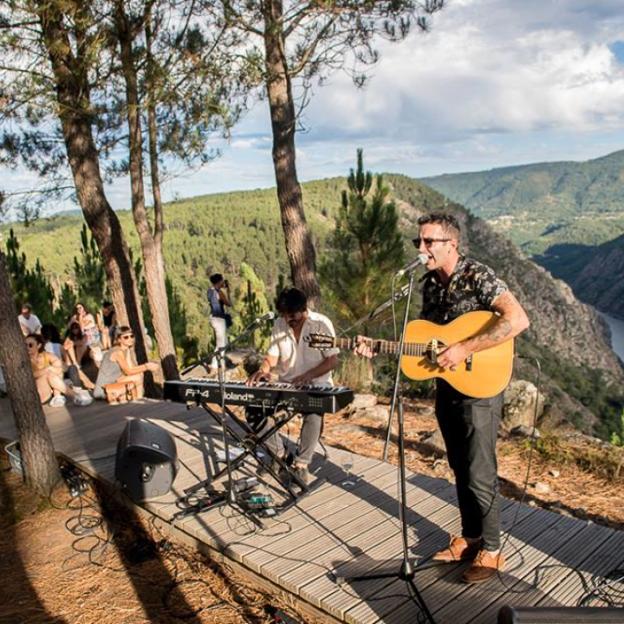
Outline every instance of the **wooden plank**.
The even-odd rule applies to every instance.
[[[322,488],[308,495],[298,504],[280,516],[279,521],[289,523],[292,531],[310,526],[312,522],[316,521],[338,509],[348,505],[352,493],[335,487],[331,484],[325,484]],[[244,556],[260,547],[267,548],[280,540],[282,536],[271,538],[256,532],[248,536],[241,536],[236,534],[236,530],[226,526],[228,521],[217,521],[212,529],[219,533],[219,543],[227,545],[229,556],[241,561]],[[380,462],[376,462],[367,472],[370,479],[381,478],[393,468]],[[202,520],[197,518],[192,518],[181,526],[191,533],[202,529]],[[363,478],[359,487],[364,487],[367,482]],[[317,508],[321,510],[318,514],[313,511]],[[334,493],[328,496],[328,492]]]
[[[381,589],[375,597],[375,602],[370,604],[363,603],[345,613],[345,622],[373,622],[382,621],[390,614],[396,614],[403,604],[408,610],[414,607],[411,597],[404,581],[394,580]],[[426,567],[417,574],[417,586],[427,604],[438,591],[450,591],[454,593],[457,584],[466,564],[459,565],[437,564]],[[447,543],[448,537],[443,535],[441,540],[436,544],[436,539],[430,539],[425,545],[428,557]],[[521,507],[517,526],[521,527],[535,510]],[[501,518],[507,518],[507,512],[515,506],[509,501],[502,498]],[[415,611],[410,617],[416,617]]]
[[[327,496],[327,492],[333,486],[329,483],[323,483],[319,488],[306,496],[294,507],[283,513],[280,517],[280,521],[291,522],[303,522],[299,517],[301,511],[309,512],[317,506],[322,505],[330,506],[334,504],[334,498]],[[209,511],[211,527],[211,533],[219,533],[218,547],[226,546],[231,543],[245,544],[245,537],[240,535],[236,526],[232,527],[232,523],[236,521],[236,518],[232,519],[232,514],[226,515]],[[179,526],[193,535],[200,535],[205,528],[206,522],[204,518],[205,513],[182,521]],[[369,474],[378,473],[382,474],[388,470],[381,462],[375,462]],[[248,539],[253,539],[252,535]]]
[[[570,588],[570,581],[572,577],[578,578],[573,569],[586,561],[591,561],[596,555],[601,559],[603,553],[609,552],[617,542],[612,541],[618,536],[616,532],[574,519],[573,523],[581,529],[571,538],[565,541],[552,556],[545,558],[526,575],[518,581],[506,595],[506,603],[515,606],[538,606],[545,598],[550,606],[562,605],[574,607],[575,601],[572,596],[566,596],[566,588]],[[501,606],[500,602],[496,601],[490,604],[471,620],[476,624],[487,618],[494,619]],[[619,540],[621,549],[624,535]]]
[[[506,570],[486,584],[469,586],[464,584],[459,586],[451,602],[445,597],[441,600],[443,591],[427,603],[435,618],[441,622],[456,622],[459,617],[467,622],[481,614],[486,603],[498,610],[509,601],[509,597],[514,596],[517,591],[525,591],[529,586],[524,579],[530,578],[537,566],[550,559],[552,551],[574,538],[584,528],[582,524],[570,518],[547,512],[541,514],[539,510],[521,525],[527,530],[518,533],[515,526],[512,533],[503,542],[503,552],[507,553],[507,561]],[[535,591],[534,595],[537,600],[541,592]]]
[[[314,561],[325,560],[330,563],[333,559],[327,559],[327,553],[334,552],[334,556],[338,554],[336,547],[352,557],[360,553],[360,547],[351,548],[352,541],[360,534],[374,528],[375,532],[370,534],[366,544],[369,549],[386,540],[389,536],[398,534],[399,528],[399,520],[395,516],[380,510],[378,502],[388,495],[384,492],[380,492],[375,497],[361,503],[356,504],[348,510],[348,514],[342,513],[335,514],[322,524],[331,532],[327,539],[314,541],[306,546],[298,547],[297,554],[299,558],[309,551],[310,555],[315,554]],[[301,565],[297,563],[292,566],[281,566],[278,561],[271,562],[266,570],[270,575],[273,564],[278,566],[282,575],[290,571],[290,568],[297,568]],[[435,497],[431,494],[432,502],[431,511],[446,503]],[[308,574],[306,582],[310,582],[311,578]],[[307,556],[303,561],[309,561]]]
[[[279,579],[281,585],[298,594],[305,586],[326,575],[332,571],[334,562],[340,557],[347,561],[356,562],[357,558],[369,550],[389,540],[397,540],[399,536],[399,528],[394,518],[387,517],[378,523],[372,522],[368,515],[363,514],[359,519],[344,526],[345,538],[345,544],[335,544],[328,550],[319,553],[315,542],[297,550],[298,558],[304,558],[306,563],[284,567],[280,572]],[[432,511],[447,505],[444,501],[436,498]],[[410,532],[414,531],[415,526],[411,526]],[[337,531],[338,535],[342,536],[342,531]],[[397,548],[395,543],[393,550]],[[267,570],[268,576],[271,571]]]
[[[298,512],[309,512],[316,507],[321,505],[328,507],[336,503],[335,498],[345,491],[341,488],[333,490],[334,485],[330,480],[320,483],[318,487],[299,500],[296,505],[281,515],[280,519],[287,521],[293,520],[298,514]],[[365,470],[366,477],[362,479],[362,483],[386,473],[391,469],[388,465],[378,461],[371,460]],[[339,468],[330,465],[325,473],[331,478],[332,470],[334,474],[339,474]],[[328,496],[328,491],[333,493]]]
[[[374,596],[392,581],[381,580],[354,582],[348,587],[337,587],[333,581],[326,577],[320,577],[313,582],[302,587],[300,591],[301,596],[311,600],[313,596],[320,597],[320,605],[338,618],[345,619],[348,610]],[[456,531],[458,527],[458,515],[457,508],[447,502],[427,516],[421,515],[411,526],[417,533],[416,545],[411,550],[415,557],[424,559],[447,543],[448,537],[444,529],[448,527]],[[358,576],[364,570],[366,574],[388,570],[395,571],[399,569],[402,562],[402,541],[400,535],[400,527],[395,525],[395,532],[393,536],[377,546],[369,549],[354,561],[335,561],[333,566],[338,574],[345,576]],[[455,489],[449,484],[446,495],[436,496],[441,502]],[[408,506],[411,499],[408,495]]]
[[[282,560],[287,559],[291,564],[298,565],[307,561],[306,555],[301,555],[302,545],[313,543],[315,557],[339,543],[345,544],[344,540],[353,532],[352,524],[362,520],[362,516],[366,515],[365,520],[369,523],[381,522],[387,518],[387,514],[378,508],[378,503],[388,496],[384,490],[395,482],[395,475],[390,473],[371,483],[378,491],[372,494],[367,494],[357,501],[357,493],[348,492],[334,500],[342,500],[342,506],[314,513],[314,522],[305,527],[303,536],[301,530],[290,533],[276,543],[272,543],[270,548],[252,551],[244,559],[245,564],[270,576],[284,573],[288,568]]]
[[[609,538],[597,547],[595,542],[590,555],[579,564],[574,565],[568,564],[569,573],[563,580],[559,580],[552,590],[539,601],[539,606],[551,606],[560,603],[576,606],[587,594],[593,585],[592,579],[599,582],[612,570],[621,568],[624,564],[624,531],[613,531]]]

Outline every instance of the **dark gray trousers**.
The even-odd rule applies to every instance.
[[[322,431],[323,414],[307,413],[303,417],[303,422],[300,434],[298,448],[294,459],[297,464],[309,466],[313,456]],[[267,415],[262,408],[246,408],[246,419],[252,429],[259,437],[275,425],[272,415]],[[287,455],[284,440],[278,431],[266,439],[265,444],[271,451],[281,457]]]
[[[437,379],[435,412],[445,442],[449,464],[455,475],[458,501],[462,525],[462,536],[470,538],[483,538],[483,548],[493,551],[500,549],[500,520],[496,450],[497,432],[502,409],[502,393],[489,399],[474,399],[459,393],[443,380]]]

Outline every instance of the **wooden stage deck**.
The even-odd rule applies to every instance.
[[[220,552],[234,567],[295,601],[301,608],[329,622],[410,624],[418,622],[417,610],[402,581],[366,581],[339,586],[331,579],[330,570],[345,576],[358,571],[372,572],[386,568],[398,569],[402,552],[398,517],[396,467],[378,460],[355,455],[353,474],[360,476],[354,487],[344,488],[343,451],[330,447],[327,461],[318,455],[312,465],[319,469],[313,491],[275,520],[265,520],[265,529],[250,532],[250,522],[227,507],[171,522],[176,499],[185,489],[206,477],[221,444],[220,431],[201,407],[188,410],[179,404],[146,400],[114,408],[98,401],[89,407],[44,408],[56,449],[96,478],[113,483],[115,445],[128,417],[141,417],[163,427],[175,437],[181,467],[171,493],[144,505],[145,510],[171,527],[172,533],[200,547],[201,543]],[[447,542],[447,533],[458,531],[458,514],[454,501],[454,487],[444,480],[408,473],[408,497],[411,552],[418,565],[415,581],[437,624],[494,623],[500,606],[575,606],[586,593],[591,580],[624,565],[624,533],[507,500],[503,503],[503,529],[511,529],[505,548],[509,566],[502,576],[482,586],[467,586],[459,580],[465,565],[434,565],[426,559]],[[9,440],[16,437],[8,399],[0,400],[0,436]]]

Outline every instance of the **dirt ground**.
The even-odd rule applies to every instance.
[[[36,500],[17,474],[8,470],[7,463],[3,461],[0,472],[0,624],[131,624],[166,623],[217,624],[286,622],[304,622],[304,618],[272,596],[261,593],[226,567],[170,542],[154,526],[142,524],[131,528],[134,519],[129,521],[123,508],[107,509],[104,514],[91,487],[83,496],[71,499],[66,487],[59,488],[50,501]]]
[[[4,462],[0,471],[0,623],[109,624],[179,623],[212,624],[283,622],[312,623],[275,597],[262,593],[224,566],[196,555],[164,538],[154,527],[142,525],[129,528],[132,524],[120,509],[102,511],[97,493],[90,490],[82,497],[72,499],[64,487],[49,501],[37,501]],[[566,513],[624,530],[624,479],[609,480],[583,470],[572,464],[563,465],[547,461],[537,453],[532,454],[530,470],[527,474],[529,454],[526,441],[506,440],[499,444],[499,468],[503,494]],[[347,419],[341,414],[326,417],[324,442],[363,455],[381,458],[385,437],[385,424],[361,418]],[[423,444],[422,439],[436,427],[428,404],[415,404],[406,415],[406,458],[411,471],[451,479],[446,461]],[[276,619],[275,609],[282,609],[291,619]],[[536,482],[547,485],[547,493],[537,493]],[[390,460],[397,462],[396,448],[391,445]],[[359,471],[356,457],[352,473]]]
[[[572,462],[549,461],[531,449],[529,442],[522,438],[499,439],[497,447],[501,493],[507,497],[585,519],[624,530],[624,475],[617,479],[609,479],[580,468]],[[412,472],[453,480],[451,471],[440,453],[434,453],[422,440],[437,428],[431,404],[427,402],[416,402],[408,407],[405,416],[405,433],[406,465]],[[363,455],[381,458],[386,436],[386,424],[364,418],[346,418],[340,414],[325,417],[324,440],[327,444]],[[389,448],[389,460],[397,464],[398,458],[396,445],[391,444]],[[547,488],[536,488],[536,483]],[[357,463],[352,470],[357,473]]]

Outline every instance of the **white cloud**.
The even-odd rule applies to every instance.
[[[367,88],[357,92],[345,76],[335,77],[330,88],[319,91],[307,114],[316,136],[351,136],[358,134],[391,139],[409,137],[416,142],[452,142],[483,133],[524,131],[551,128],[578,130],[624,127],[624,70],[608,46],[624,34],[624,22],[613,13],[588,16],[586,8],[575,2],[558,3],[559,11],[553,15],[552,3],[475,1],[451,4],[434,18],[433,32],[424,35],[414,33],[404,43],[383,45],[382,57]],[[333,112],[328,119],[321,114],[328,110]]]
[[[298,173],[301,180],[344,174],[354,165],[356,147],[364,147],[367,168],[417,175],[488,168],[544,160],[592,158],[624,147],[624,64],[616,58],[612,44],[624,40],[624,13],[621,0],[548,0],[449,0],[444,10],[432,17],[432,31],[426,34],[414,32],[401,44],[382,43],[380,63],[371,69],[371,80],[365,89],[357,90],[346,74],[333,74],[325,87],[317,88],[302,120],[306,130],[297,134]],[[223,157],[164,185],[167,197],[274,185],[269,116],[266,100],[261,100],[235,129],[230,143],[215,139],[210,145],[223,148]],[[111,190],[111,202],[116,208],[129,207],[128,181],[117,181]]]

